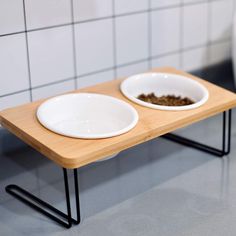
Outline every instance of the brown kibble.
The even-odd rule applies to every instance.
[[[152,93],[148,94],[141,94],[137,97],[138,99],[143,101],[146,102],[158,105],[169,106],[181,106],[190,105],[194,103],[190,98],[186,97],[182,98],[181,96],[169,95],[161,96],[159,97],[154,94],[155,93]]]

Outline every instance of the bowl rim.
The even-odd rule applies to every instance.
[[[128,103],[120,99],[107,95],[95,93],[77,92],[75,93],[70,93],[57,96],[48,99],[40,104],[37,109],[36,114],[37,119],[41,125],[42,125],[47,129],[57,134],[69,137],[81,139],[97,139],[108,138],[120,135],[125,133],[129,131],[134,128],[137,124],[139,119],[139,117],[138,113],[134,107]],[[43,109],[49,104],[58,99],[60,99],[66,97],[71,97],[73,96],[77,96],[75,97],[84,96],[101,97],[105,97],[108,99],[112,100],[121,105],[127,107],[129,111],[132,115],[133,119],[126,127],[117,131],[113,131],[108,133],[100,134],[91,134],[87,135],[78,134],[76,135],[69,132],[62,132],[60,131],[52,125],[51,125],[47,123],[47,119],[42,115],[42,109]]]
[[[130,100],[135,103],[143,106],[146,107],[154,109],[172,111],[181,111],[195,109],[203,105],[208,100],[209,96],[209,92],[207,88],[199,82],[190,78],[190,77],[185,76],[177,74],[171,73],[154,72],[150,72],[148,73],[144,73],[133,75],[129,77],[122,81],[120,85],[120,90],[123,95]],[[157,75],[163,76],[178,77],[182,79],[190,81],[198,86],[202,90],[204,94],[203,98],[199,101],[194,103],[194,104],[182,106],[169,106],[157,105],[145,102],[138,99],[134,96],[129,94],[127,90],[127,83],[139,77],[143,78],[145,76],[151,76],[159,76]]]

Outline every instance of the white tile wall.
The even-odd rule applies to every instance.
[[[180,8],[172,8],[174,9],[170,9],[160,10],[152,12],[152,56],[155,56],[168,53],[173,52],[180,50]]]
[[[117,48],[116,46],[117,63],[118,65],[127,63],[139,60],[148,58],[148,17],[147,13],[139,14],[116,18],[116,42]]]
[[[68,23],[70,23],[72,19],[71,16],[71,9],[70,0],[25,0],[26,9],[27,27],[29,29],[39,28]]]
[[[178,53],[174,54],[168,55],[153,59],[152,62],[152,66],[153,68],[158,67],[173,67],[179,69],[180,69],[181,65],[180,64],[180,55],[181,54]]]
[[[192,3],[204,2],[211,1],[215,1],[213,0],[183,0],[184,5],[185,4]]]
[[[31,76],[32,86],[34,87],[54,82],[73,77],[74,75],[73,58],[73,54],[71,26],[66,26],[64,27],[56,28],[38,31],[33,31],[28,34],[29,40],[29,50],[30,60]]]
[[[183,52],[183,70],[189,71],[196,70],[196,69],[206,67],[208,64],[208,57],[209,53],[208,52],[208,48],[206,47],[200,47],[202,48],[198,48],[186,51]]]
[[[114,0],[115,2],[115,13],[118,14],[123,14],[128,13],[141,11],[149,9],[148,8],[148,1],[150,0],[127,0]]]
[[[12,93],[18,91],[24,90],[29,88],[29,82],[27,60],[25,35],[19,34],[4,37],[0,37],[0,96],[6,94]]]
[[[230,59],[231,57],[232,51],[231,46],[231,42],[225,41],[227,42],[222,42],[215,44],[211,45],[210,48],[210,60],[209,62],[211,65],[216,64],[225,60],[226,59]]]
[[[15,0],[1,0],[0,3],[0,35],[16,32],[22,31],[26,28],[24,26],[23,1]]]
[[[29,91],[25,91],[27,92],[23,92],[7,96],[0,98],[0,110],[15,106],[24,104],[30,102],[30,95]]]
[[[186,48],[203,45],[207,43],[208,41],[208,23],[207,25],[208,17],[208,3],[202,3],[204,4],[192,5],[188,5],[184,7],[183,8],[183,47]]]
[[[213,41],[219,41],[225,39],[230,39],[231,35],[232,27],[232,20],[234,8],[233,7],[233,1],[235,0],[224,0],[222,1],[211,1],[210,16],[210,40]]]
[[[106,20],[102,20],[84,23],[76,25],[75,29],[76,33],[76,47],[77,63],[77,67],[78,75],[83,75],[95,71],[104,70],[102,69],[110,68],[114,66],[114,62],[113,47],[112,22],[111,18]]]
[[[170,66],[191,71],[223,61],[231,57],[231,31],[234,0],[105,0],[25,0],[25,6],[22,0],[0,0],[0,109],[9,106],[29,101],[32,95],[33,100],[65,92],[75,88],[76,81],[79,88],[114,79],[114,75],[122,77],[145,71],[150,67],[165,66]],[[25,21],[27,25],[27,33],[25,33]]]
[[[96,84],[105,82],[110,81],[114,79],[114,72],[113,70],[109,70],[109,71],[102,72],[91,75],[83,76],[78,78],[77,80],[78,88],[82,88],[94,85]]]
[[[99,18],[111,16],[112,14],[112,0],[73,0],[74,10],[74,20],[77,21],[81,21]]]
[[[117,77],[119,78],[126,77],[136,74],[146,72],[148,71],[148,62],[146,61],[144,62],[142,62],[134,64],[121,67],[117,69]]]
[[[181,0],[151,0],[151,6],[154,8],[171,7],[169,6],[179,6],[181,4]]]
[[[52,96],[65,93],[67,92],[75,89],[75,82],[74,80],[70,80],[70,81],[63,82],[47,86],[35,89],[32,90],[32,94],[33,100],[38,100],[42,98],[46,98]]]

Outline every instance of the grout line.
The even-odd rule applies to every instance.
[[[107,20],[112,18],[113,16],[114,15],[110,15],[106,16],[97,18],[86,19],[86,20],[75,21],[75,24],[81,24],[88,23],[96,21]]]
[[[19,90],[11,93],[3,94],[5,95],[0,95],[0,99],[1,98],[8,96],[14,95],[32,90],[38,89],[54,85],[59,84],[65,82],[71,81],[75,79],[74,77],[70,77],[72,78],[68,78],[53,82],[44,84],[42,85],[35,86],[30,89]]]
[[[139,11],[135,12],[116,15],[115,12],[115,0],[113,0],[112,10],[113,12],[112,16],[105,17],[76,22],[74,21],[73,0],[71,0],[71,18],[73,22],[54,26],[50,26],[37,29],[31,29],[27,30],[27,20],[26,11],[25,0],[22,0],[23,2],[24,21],[25,31],[22,31],[0,35],[0,37],[7,36],[24,33],[25,34],[27,55],[27,60],[29,83],[29,89],[22,90],[11,93],[0,95],[0,98],[29,91],[30,95],[30,99],[32,102],[32,90],[69,81],[74,80],[76,90],[78,86],[77,83],[77,79],[86,76],[93,75],[107,71],[114,70],[114,77],[117,78],[117,68],[121,68],[126,66],[133,65],[143,62],[148,62],[149,69],[151,68],[152,62],[151,64],[152,59],[162,58],[163,57],[179,53],[180,55],[180,63],[182,68],[182,55],[184,51],[194,50],[195,49],[221,43],[228,42],[232,39],[226,39],[215,41],[211,41],[209,36],[210,32],[210,11],[211,13],[210,3],[216,1],[223,1],[221,0],[208,0],[208,12],[209,10],[208,19],[208,37],[208,41],[207,45],[197,45],[193,47],[184,48],[183,43],[183,7],[185,6],[201,4],[207,2],[203,1],[192,3],[183,4],[183,0],[180,5],[175,5],[170,7],[156,8],[151,9],[151,0],[148,0],[148,9],[143,11]],[[64,27],[67,26],[72,26],[72,39],[73,47],[74,77],[61,80],[50,83],[45,84],[38,86],[32,87],[32,78],[30,66],[30,58],[28,37],[28,33],[40,30],[43,30],[60,27]],[[114,67],[107,68],[103,69],[80,75],[77,74],[76,51],[76,45],[75,24],[91,22],[105,19],[112,19],[113,25],[113,39],[114,61]],[[117,56],[116,27],[116,23],[115,21],[116,17],[120,17],[125,16],[143,13],[147,12],[148,16],[148,58],[138,60],[123,64],[117,65]],[[176,8],[176,7],[180,8],[181,13],[180,38],[180,50],[172,52],[154,56],[152,56],[152,32],[151,25],[152,27],[151,13],[160,10]],[[208,53],[210,55],[209,50]]]
[[[180,4],[176,4],[168,6],[158,7],[151,8],[151,11],[158,11],[172,9],[181,7],[181,2]],[[200,3],[192,2],[194,3],[186,3],[186,5],[195,5]]]
[[[205,44],[201,44],[199,45],[194,46],[183,48],[184,53],[186,51],[188,51],[199,48],[209,46]],[[211,45],[219,44],[227,42],[230,42],[231,40],[231,38],[227,39],[222,39],[215,41],[211,41],[210,44]]]
[[[103,69],[94,71],[89,73],[81,74],[83,75],[76,76],[76,78],[79,78],[87,76],[94,75],[99,73],[106,72],[112,70],[114,70],[114,67],[109,67]],[[69,77],[71,78],[68,78],[53,82],[37,86],[33,87],[32,86],[32,90],[60,83],[69,81],[74,79],[74,77]],[[140,63],[145,62],[149,60],[149,58],[144,58],[139,60],[117,65],[116,68],[122,68],[127,66],[134,65]],[[162,54],[150,57],[152,58],[150,59],[155,59],[162,58],[168,56],[175,55],[173,54],[178,54],[182,51],[179,50],[178,51],[174,51],[169,53]],[[189,51],[207,46],[205,45],[197,45],[197,46],[186,48],[185,47],[184,51]],[[22,93],[20,92],[30,91],[27,89],[23,90],[17,91],[15,93],[11,93],[3,95],[0,95],[0,97],[2,97],[6,96],[13,95],[16,93]],[[229,42],[229,40],[223,40],[215,43],[213,44],[218,44],[222,43]]]
[[[78,76],[77,78],[86,77],[87,76],[94,75],[100,73],[106,72],[112,70],[114,70],[114,67],[110,67],[106,68],[103,69],[99,70],[98,70],[91,72],[79,75]]]
[[[77,76],[77,78],[93,75],[99,73],[105,72],[110,70],[114,70],[115,67],[108,67],[103,69],[94,71]],[[120,68],[136,64],[144,62],[148,60],[150,58],[148,57],[149,58],[145,58],[138,60],[137,60],[122,64],[118,64],[117,63],[116,68]],[[180,53],[182,51],[178,50],[176,51],[175,51],[167,53],[154,56],[151,56],[150,60],[151,59],[156,59]],[[200,48],[207,46],[204,44],[200,44],[202,45],[198,45],[191,47],[185,48],[184,51],[189,51]],[[227,42],[230,40],[223,40],[216,43],[222,43]]]
[[[117,64],[117,68],[122,68],[127,66],[134,65],[140,63],[145,62],[149,60],[149,58],[144,58],[139,60],[138,60],[126,63],[118,65]]]
[[[69,22],[67,23],[49,26],[41,27],[40,28],[26,29],[25,31],[21,31],[4,34],[0,35],[0,37],[3,37],[12,35],[16,34],[27,33],[41,30],[45,30],[50,29],[62,27],[69,26],[73,24],[80,24],[92,22],[102,20],[111,19],[115,16],[113,15],[109,15],[109,16],[97,18],[94,18],[81,21],[74,21],[73,23]],[[126,16],[138,14],[147,13],[150,11],[153,12],[157,11],[170,9],[177,8],[181,7],[181,4],[178,4],[170,6],[155,8],[151,8],[146,10],[130,12],[128,13],[119,14],[115,15],[116,18]],[[202,4],[207,2],[203,0],[202,1],[186,3],[182,5],[186,6],[197,5]],[[224,1],[222,0],[210,0],[213,1]]]
[[[25,92],[29,92],[29,89],[23,89],[25,90],[21,90],[9,93],[2,95],[0,95],[0,98],[4,98],[5,97],[14,95]]]
[[[78,76],[77,71],[77,62],[76,45],[76,37],[75,32],[74,15],[74,9],[73,0],[70,1],[71,5],[71,13],[72,29],[72,40],[73,54],[73,58],[74,74],[74,84],[76,90],[78,88],[77,77]]]
[[[5,37],[14,35],[26,33],[26,30],[22,31],[20,31],[9,33],[4,34],[0,35],[0,37]]]
[[[71,81],[76,79],[74,77],[70,77],[65,79],[64,79],[48,83],[45,84],[32,87],[32,90],[43,88],[49,86],[55,85],[61,83],[62,83],[66,82]]]
[[[26,46],[27,60],[28,72],[29,84],[30,100],[31,101],[33,100],[32,95],[32,86],[31,75],[30,62],[29,47],[28,37],[27,28],[26,10],[25,4],[25,0],[23,0],[23,5],[24,21],[25,32]]]
[[[210,40],[209,45],[213,45],[222,43],[226,42],[230,42],[233,40],[230,38],[224,38],[226,39],[221,39],[213,41],[211,41]]]
[[[73,23],[69,22],[71,23],[67,23],[55,25],[42,27],[38,28],[28,29],[27,32],[29,33],[37,31],[41,31],[51,29],[63,27],[69,26]]]
[[[151,0],[148,0],[148,37],[147,35],[148,39],[148,68],[151,69],[152,67],[152,57],[151,59],[152,55],[152,21],[151,6]]]
[[[163,54],[155,56],[153,56],[150,58],[146,58],[135,61],[130,62],[128,63],[117,65],[116,64],[116,69],[125,67],[148,61],[149,59],[153,60],[154,59],[162,58],[166,56],[175,55],[173,54],[178,54],[182,51],[178,50],[180,51],[175,51],[168,53]],[[31,87],[31,90],[42,88],[53,85],[59,84],[61,83],[70,81],[75,79],[74,77],[69,77],[71,78],[68,78],[53,82],[37,86],[33,87]],[[77,76],[76,79],[88,76],[93,75],[104,72],[110,71],[115,69],[115,67],[108,67],[110,68],[106,68],[88,73],[80,75]],[[29,89],[24,89],[26,90],[21,90],[14,92],[2,95],[0,95],[0,99],[1,98],[12,95],[18,94],[20,93],[29,91]],[[183,51],[189,51],[207,46],[205,45],[199,45],[193,47],[187,48]],[[229,42],[229,40],[223,40],[213,44],[218,44],[226,42]]]
[[[116,17],[119,18],[129,16],[141,14],[148,13],[148,9],[146,10],[142,10],[131,12],[117,14],[116,13]]]
[[[115,8],[115,0],[112,0],[112,14],[113,12],[112,20],[113,30],[112,28],[113,40],[113,55],[114,71],[114,79],[118,78],[117,77],[117,48],[116,31],[116,25]]]
[[[207,52],[207,63],[209,66],[211,59],[211,51],[210,53],[211,47],[210,49],[211,43],[211,30],[212,32],[211,25],[211,17],[212,11],[211,2],[212,1],[208,0],[207,5],[208,3],[208,13],[207,22],[208,20],[207,25],[207,45],[206,45],[208,49]]]
[[[184,6],[185,6],[183,1],[185,0],[182,0],[180,6],[181,4],[180,11],[180,34],[179,38],[180,42],[179,48],[180,46],[179,59],[179,65],[182,70],[183,68],[183,52],[185,51],[184,48],[184,35],[183,37],[184,33]]]
[[[65,82],[71,81],[74,80],[74,77],[70,77],[72,78],[69,78],[58,81],[45,84],[33,87],[32,90],[37,89],[43,88],[46,87],[53,85],[59,84]],[[114,70],[114,67],[109,67],[111,68],[106,68],[102,70],[96,71],[89,73],[78,76],[77,77],[77,78],[81,78],[87,76],[94,75],[100,73],[109,71]],[[2,95],[0,95],[0,98],[3,98],[9,96],[15,95],[20,93],[27,92],[30,90],[28,89],[23,89],[25,90],[21,90],[6,94]],[[147,58],[142,60],[141,60],[124,64],[117,66],[117,68],[121,68],[126,66],[133,65],[143,62],[145,62],[149,59]],[[164,56],[158,56],[156,57],[152,57],[152,59],[162,58]],[[215,65],[208,65],[203,68],[209,68]],[[173,54],[169,54],[167,55],[171,55]],[[178,53],[177,51],[176,53]]]

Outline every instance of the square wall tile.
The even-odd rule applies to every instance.
[[[206,44],[208,40],[208,3],[203,3],[201,4],[185,6],[183,9],[183,47],[186,48],[202,45]]]
[[[61,94],[74,90],[75,90],[75,81],[73,80],[69,80],[71,81],[67,81],[51,85],[50,85],[43,87],[35,89],[32,90],[32,96],[34,101],[37,100],[44,98],[45,98]]]
[[[18,35],[5,36],[0,38],[0,96],[6,94],[27,89],[29,88],[29,84],[28,67],[27,62],[26,45],[25,34],[16,34]]]
[[[191,50],[190,50],[183,52],[183,67],[182,69],[186,71],[191,71],[189,72],[208,66],[209,62],[208,57],[209,59],[209,55],[208,48],[206,47],[201,47],[203,48],[199,48]]]
[[[134,12],[146,10],[148,9],[148,1],[150,0],[127,0],[114,0],[115,2],[115,14],[121,14]]]
[[[193,3],[204,2],[208,2],[208,0],[187,0],[183,0],[183,4]],[[212,0],[209,0],[210,1]]]
[[[116,43],[117,49],[116,47],[117,63],[118,65],[130,62],[144,59],[148,57],[148,17],[147,13],[141,13],[143,14],[138,14],[120,17],[116,18]]]
[[[0,98],[0,110],[1,110],[12,107],[24,104],[30,102],[30,92],[28,91],[24,92],[23,92],[12,95],[7,96]]]
[[[180,50],[180,8],[172,8],[174,9],[169,9],[154,11],[151,16],[152,22],[152,56],[156,56],[167,53],[174,52]]]
[[[232,50],[231,41],[225,41],[227,42],[216,43],[211,45],[210,48],[210,64],[216,64],[228,59],[230,59],[232,54]]]
[[[17,0],[1,0],[0,3],[0,35],[4,34],[17,32],[22,31],[25,29],[24,24],[24,18],[23,1]]]
[[[56,25],[64,24],[65,23],[69,23],[72,21],[71,14],[71,9],[70,0],[25,0],[26,8],[27,27],[28,29],[32,29],[51,26]]]
[[[31,74],[32,85],[33,87],[42,85],[58,81],[69,78],[74,77],[73,56],[72,35],[72,31],[71,26],[65,26],[52,29],[43,30],[31,32],[28,34],[30,58]]]
[[[74,12],[74,20],[77,21],[82,21],[91,19],[95,19],[104,17],[111,16],[113,12],[112,11],[112,0],[73,0]]]
[[[141,62],[136,64],[125,66],[118,68],[117,69],[117,74],[118,78],[126,77],[134,75],[140,73],[144,73],[148,71],[148,61],[144,61],[146,62]]]
[[[81,75],[113,67],[114,65],[113,42],[112,26],[112,22],[111,18],[106,20],[102,20],[78,24],[75,26],[76,40],[77,67],[78,75]]]
[[[102,72],[90,75],[84,76],[77,78],[77,82],[78,88],[82,88],[91,86],[97,84],[113,80],[114,78],[114,72],[113,70],[109,70],[109,71]]]
[[[181,4],[181,0],[151,0],[151,4],[152,8],[160,8],[164,7],[177,6]]]
[[[230,39],[231,37],[232,26],[233,12],[233,1],[231,0],[226,0],[222,1],[212,1],[210,4],[210,8],[211,12],[210,17],[211,15],[210,24],[210,40],[213,41],[217,41],[225,39]]]
[[[152,68],[161,67],[173,67],[179,69],[180,67],[180,55],[178,52],[177,54],[173,54],[164,56],[157,58],[153,59],[152,62]]]

